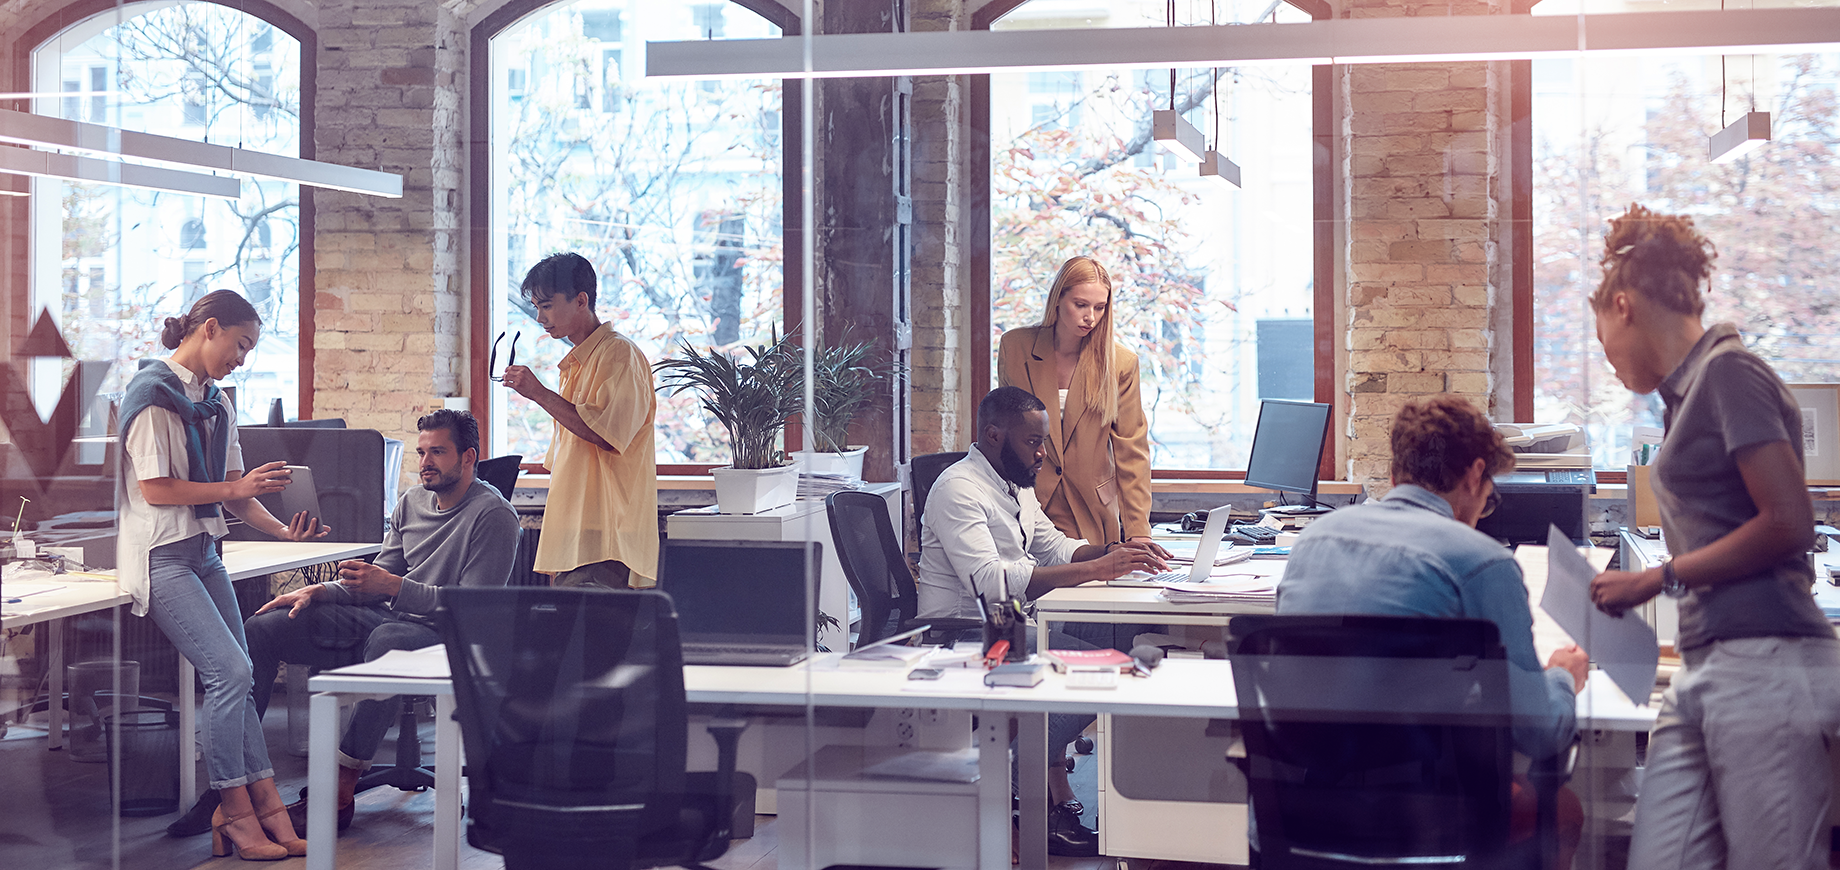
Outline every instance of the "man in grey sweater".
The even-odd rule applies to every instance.
[[[342,561],[337,582],[316,584],[276,597],[245,622],[258,716],[267,708],[280,661],[327,668],[374,660],[393,650],[417,649],[441,642],[432,620],[440,587],[498,587],[507,583],[517,548],[518,522],[514,509],[492,486],[474,477],[479,453],[478,425],[470,414],[442,409],[419,419],[417,449],[421,486],[403,493],[381,551],[373,562]],[[341,831],[351,822],[355,785],[402,709],[397,697],[358,703],[339,748],[338,814]],[[297,829],[305,829],[305,800],[290,807]]]

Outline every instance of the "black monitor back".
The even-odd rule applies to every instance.
[[[1585,485],[1529,483],[1505,483],[1497,479],[1494,486],[1500,497],[1500,503],[1493,513],[1477,522],[1477,529],[1510,545],[1527,544],[1546,545],[1550,525],[1555,525],[1577,545],[1589,545],[1587,520],[1588,490]]]
[[[368,429],[250,427],[238,427],[245,467],[251,469],[276,460],[312,468],[324,521],[333,527],[326,541],[368,543],[381,542],[384,528],[385,443],[380,431]],[[230,540],[269,540],[267,536],[239,523],[231,527]],[[271,513],[279,509],[279,496],[265,496],[262,500]],[[289,518],[277,515],[284,523]]]

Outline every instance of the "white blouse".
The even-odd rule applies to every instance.
[[[115,491],[117,515],[117,579],[121,590],[132,595],[132,613],[143,617],[148,610],[149,554],[153,548],[204,534],[221,539],[228,531],[224,512],[215,517],[198,518],[191,505],[152,505],[146,502],[138,482],[160,478],[189,479],[189,460],[186,453],[187,430],[176,413],[157,405],[148,407],[135,417],[128,432],[121,439]],[[194,402],[202,400],[209,382],[169,358],[163,360],[180,379],[187,397]],[[230,407],[225,475],[244,471],[234,407]],[[218,422],[207,423],[206,443],[211,442],[210,431]]]

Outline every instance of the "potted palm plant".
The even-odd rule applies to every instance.
[[[788,337],[775,337],[770,345],[744,346],[742,354],[732,355],[714,350],[704,354],[683,341],[681,357],[664,359],[653,366],[660,379],[660,390],[673,394],[689,388],[699,393],[701,404],[727,431],[732,445],[732,465],[711,470],[716,483],[717,509],[723,513],[752,514],[791,504],[797,495],[797,471],[778,444],[788,419],[803,409],[803,356]]]
[[[839,474],[861,479],[865,446],[847,445],[849,425],[865,410],[872,406],[879,386],[892,375],[892,365],[872,361],[877,349],[871,342],[822,347],[814,353],[812,453],[799,453],[799,459],[809,472]]]

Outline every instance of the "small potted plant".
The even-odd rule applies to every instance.
[[[813,388],[813,452],[798,455],[801,461],[811,473],[840,474],[860,479],[867,446],[849,446],[847,442],[849,425],[873,403],[879,386],[890,377],[893,367],[886,363],[871,362],[877,350],[873,343],[859,343],[823,347],[814,353]]]
[[[797,468],[786,461],[778,442],[789,418],[803,410],[803,355],[788,337],[776,337],[770,345],[744,346],[744,354],[731,355],[713,350],[704,354],[683,341],[681,357],[664,359],[653,366],[660,377],[660,390],[673,394],[689,388],[698,392],[702,406],[728,431],[732,448],[731,466],[711,470],[716,484],[717,508],[721,513],[754,514],[793,503],[797,490]]]

